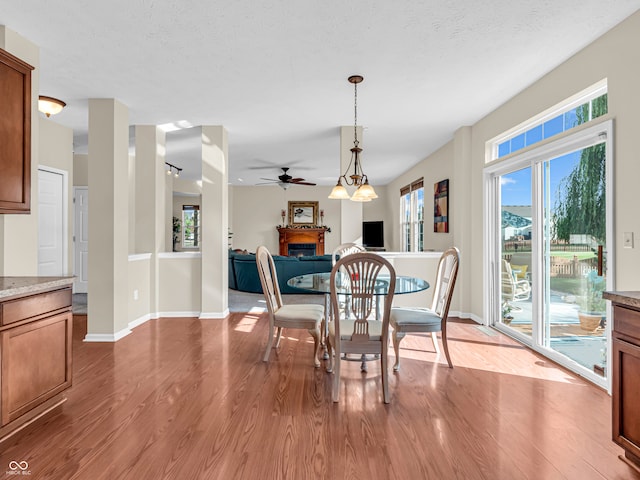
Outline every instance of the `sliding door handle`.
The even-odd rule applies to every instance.
[[[599,244],[598,248],[597,259],[597,272],[598,276],[602,276],[603,274],[603,246]]]

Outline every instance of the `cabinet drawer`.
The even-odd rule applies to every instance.
[[[640,312],[616,305],[615,304],[613,317],[614,319],[614,332],[640,339]]]
[[[0,324],[3,326],[67,307],[70,307],[72,303],[72,296],[70,287],[65,289],[48,292],[9,301],[0,304]]]

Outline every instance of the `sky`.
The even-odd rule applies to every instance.
[[[501,176],[501,189],[502,205],[516,205],[520,206],[525,205],[529,206],[532,204],[531,197],[531,168],[529,167]],[[567,177],[580,160],[580,150],[555,158],[550,161],[551,206],[555,206],[555,200],[558,192],[558,188],[562,180]]]

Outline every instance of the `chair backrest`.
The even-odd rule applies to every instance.
[[[518,280],[515,275],[510,263],[506,260],[502,259],[501,279],[502,301],[518,301],[530,299],[531,288],[527,280]]]
[[[515,292],[515,281],[512,270],[508,261],[502,258],[501,278],[502,292],[503,296],[507,297],[512,296]]]
[[[457,277],[459,265],[459,251],[456,247],[452,247],[444,251],[439,261],[433,297],[432,310],[441,318],[443,322],[447,319],[450,305]]]
[[[258,246],[256,253],[256,262],[262,288],[267,305],[268,310],[271,315],[276,312],[282,307],[282,300],[277,277],[274,261],[268,249],[264,246]]]
[[[336,264],[337,260],[351,254],[363,252],[366,250],[363,246],[353,243],[343,243],[335,248],[332,253],[332,265]]]
[[[342,336],[351,333],[351,341],[356,342],[369,342],[369,321],[378,321],[372,318],[376,304],[376,295],[380,290],[382,281],[388,282],[388,293],[384,296],[385,300],[382,315],[382,341],[386,340],[387,336],[390,312],[395,289],[396,273],[391,263],[384,258],[374,253],[364,252],[344,256],[333,266],[330,279],[332,308],[334,312],[339,312],[339,303],[336,285],[348,286],[351,315],[355,318],[353,332],[342,332]],[[338,320],[335,326],[336,338],[341,338],[340,323]],[[384,279],[379,278],[381,273],[386,274]]]

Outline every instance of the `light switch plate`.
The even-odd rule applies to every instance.
[[[623,247],[626,248],[633,248],[633,232],[624,232],[623,235]]]

